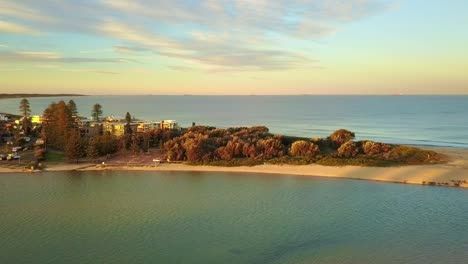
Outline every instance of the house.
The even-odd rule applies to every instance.
[[[113,135],[119,137],[124,135],[125,133],[126,123],[118,122],[114,122],[116,123],[104,123],[102,124],[103,130],[104,133],[108,132]],[[130,124],[130,127],[134,133],[135,132],[137,131],[138,124]]]
[[[116,136],[120,136],[124,135],[125,131],[125,123],[114,123],[106,122],[102,124],[104,133],[109,133]]]
[[[0,121],[9,121],[10,120],[10,116],[9,116],[5,114],[0,114]]]
[[[42,116],[38,115],[33,115],[31,118],[31,123],[34,124],[41,124],[42,122]]]
[[[82,136],[91,137],[101,134],[103,130],[101,123],[87,122],[80,126],[80,132]]]
[[[146,121],[148,122],[140,122],[136,124],[138,124],[137,128],[137,132],[139,133],[146,132],[152,130],[161,128],[160,127],[160,122],[152,122]]]
[[[160,129],[175,129],[179,128],[178,124],[176,120],[162,120],[160,123]]]

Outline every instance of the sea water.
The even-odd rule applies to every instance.
[[[358,139],[369,139],[391,143],[447,147],[468,148],[468,96],[317,96],[313,95],[291,96],[166,96],[149,95],[145,96],[97,96],[53,98],[30,98],[33,113],[40,114],[53,101],[74,99],[77,104],[80,115],[91,116],[92,106],[96,103],[103,105],[104,116],[112,116],[124,117],[127,111],[138,119],[149,120],[176,119],[181,126],[191,126],[193,121],[197,124],[221,127],[263,125],[269,127],[272,133],[284,134],[311,138],[327,136],[337,129],[345,128],[356,132]],[[20,99],[1,99],[0,104],[0,111],[18,113]]]

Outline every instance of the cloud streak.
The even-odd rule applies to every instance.
[[[55,52],[51,52],[23,51],[18,52],[0,52],[0,61],[4,62],[15,63],[22,63],[26,62],[33,63],[63,63],[67,64],[86,63],[116,63],[139,62],[133,59],[119,58],[112,58],[86,57],[63,57],[59,54]]]
[[[40,32],[37,31],[33,29],[14,23],[0,20],[0,32],[8,33],[21,34],[36,35],[40,35]]]
[[[34,23],[42,31],[54,31],[77,32],[97,36],[106,36],[122,43],[108,48],[119,54],[133,54],[144,51],[150,51],[192,68],[214,71],[269,71],[319,67],[312,51],[300,50],[299,46],[306,46],[308,42],[317,41],[337,32],[349,22],[365,18],[387,10],[393,0],[280,0],[276,1],[258,0],[208,0],[204,1],[170,0],[155,1],[151,0],[102,0],[98,1],[84,0],[78,4],[74,1],[26,0],[16,3],[6,0],[0,0],[0,15],[4,15],[10,20],[4,21],[3,30],[23,34],[38,33],[27,27],[15,23],[19,21],[28,21]],[[62,58],[56,60],[63,62],[104,62],[110,59]],[[282,44],[293,43],[296,47]],[[3,26],[0,20],[0,32]]]

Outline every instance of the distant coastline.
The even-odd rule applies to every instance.
[[[19,98],[24,98],[43,97],[60,97],[79,96],[86,96],[88,95],[78,94],[31,94],[25,93],[11,94],[1,93],[0,95],[0,99]]]

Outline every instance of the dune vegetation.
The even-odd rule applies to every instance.
[[[311,139],[270,134],[268,128],[263,126],[221,129],[213,127],[197,126],[186,129],[181,135],[164,142],[163,148],[167,154],[167,159],[171,161],[186,161],[190,164],[199,165],[240,166],[251,166],[261,164],[292,164],[303,165],[312,163],[329,166],[357,165],[362,166],[388,166],[437,164],[445,162],[445,157],[438,153],[409,146],[393,145],[365,140],[361,141],[353,141],[356,135],[352,132],[344,129],[337,130],[326,138],[315,138]]]

